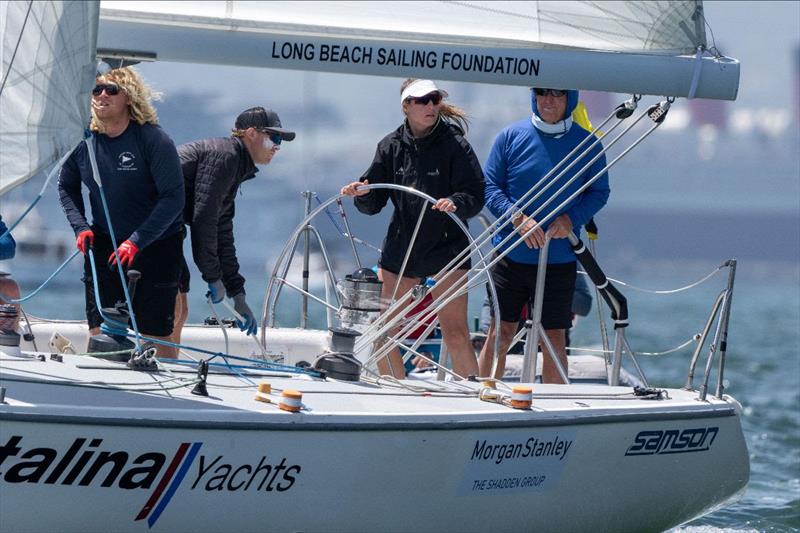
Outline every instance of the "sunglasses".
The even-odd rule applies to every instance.
[[[108,96],[113,96],[118,94],[120,90],[119,86],[115,84],[97,84],[92,90],[92,95],[97,96],[101,95],[104,90]]]
[[[545,96],[549,95],[555,97],[562,97],[567,94],[567,90],[555,89],[550,89],[534,88],[534,91],[537,96]]]
[[[259,129],[256,131],[266,134],[272,143],[277,146],[281,145],[282,139],[282,135],[278,134],[265,129]]]
[[[410,97],[406,100],[419,105],[426,105],[431,101],[434,105],[438,105],[442,100],[442,95],[437,92],[433,92],[426,95],[419,97]]]

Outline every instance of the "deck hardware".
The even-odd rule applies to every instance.
[[[281,400],[278,406],[282,410],[290,412],[299,412],[302,407],[302,393],[298,391],[288,389],[283,391]]]
[[[198,382],[192,390],[191,393],[195,395],[204,396],[208,397],[208,393],[206,383],[208,372],[208,364],[207,360],[201,359],[198,364],[197,375]]]
[[[271,392],[271,384],[266,382],[259,383],[257,392],[254,398],[257,402],[258,401],[266,403],[271,403],[269,396]]]
[[[641,397],[644,399],[653,399],[658,400],[665,399],[669,399],[669,396],[666,390],[649,387],[634,386],[634,396]]]
[[[532,388],[529,386],[517,385],[512,390],[510,405],[514,408],[527,410],[531,408],[532,402]]]

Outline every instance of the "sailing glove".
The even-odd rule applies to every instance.
[[[92,230],[84,230],[78,234],[76,242],[77,247],[85,256],[88,252],[89,246],[92,246],[93,244],[94,235]]]
[[[257,331],[257,325],[252,311],[247,304],[245,300],[245,293],[239,293],[233,297],[235,311],[243,318],[244,322],[237,319],[236,323],[238,327],[249,335],[255,335]]]
[[[223,284],[221,280],[215,280],[217,281],[207,283],[209,290],[206,296],[210,298],[213,304],[217,304],[223,301],[226,296],[226,292]]]
[[[139,251],[137,246],[129,240],[126,240],[118,247],[117,252],[122,266],[127,268],[131,266],[135,256]],[[113,252],[109,257],[108,261],[110,266],[112,267],[116,265],[116,257]]]

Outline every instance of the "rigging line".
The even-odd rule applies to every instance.
[[[676,293],[691,289],[703,283],[721,271],[726,265],[721,265],[702,278],[688,285],[674,289],[668,290],[656,290],[641,288],[614,278],[608,277],[608,280],[629,288],[633,290],[645,293],[661,295],[675,294]]]
[[[559,205],[553,209],[530,230],[516,241],[518,245],[539,227],[550,219],[596,181],[649,135],[659,126],[661,122],[656,122],[628,147],[585,183]],[[639,116],[636,120],[606,146],[602,152],[596,156],[588,163],[572,178],[557,191],[552,194],[531,216],[536,216],[559,195],[581,174],[587,170],[597,159],[640,121],[645,116],[650,114],[646,111]],[[482,261],[483,267],[476,270],[478,275],[488,270],[507,255],[512,249],[508,248],[503,252],[494,256],[488,263]],[[512,232],[494,248],[496,250],[516,234]],[[451,293],[453,287],[449,287],[439,298],[443,298]],[[451,301],[456,296],[449,296],[445,303]],[[456,261],[452,260],[443,270],[449,267]],[[462,264],[467,258],[463,258],[458,264]]]
[[[56,380],[36,379],[4,375],[3,379],[7,381],[40,384],[51,384],[63,386],[69,386],[113,390],[127,390],[135,392],[152,392],[164,390],[169,390],[191,386],[197,383],[200,379],[186,380],[180,377],[175,377],[162,380],[162,383],[181,381],[182,383],[165,388],[161,387],[150,387],[151,383],[141,382],[130,382],[112,383],[97,381],[90,381],[86,382],[63,379]]]
[[[113,254],[116,261],[117,269],[125,298],[130,320],[135,336],[136,344],[137,348],[141,348],[141,338],[132,304],[132,299],[129,293],[123,270],[122,262],[119,256],[118,245],[108,205],[97,164],[95,151],[96,143],[96,137],[93,132],[85,141],[91,165],[93,177],[98,186],[99,193],[111,240],[113,249]],[[92,265],[95,275],[95,284],[96,282],[96,270],[93,257],[91,253]]]
[[[0,96],[2,95],[10,73],[13,69],[14,61],[20,45],[32,8],[33,0],[29,0],[28,7],[25,18],[21,27],[17,41],[5,74],[0,85]]]
[[[48,174],[44,184],[36,197],[31,203],[17,219],[14,223],[10,225],[4,233],[0,237],[2,238],[11,233],[38,203],[42,199],[47,187],[54,176],[61,168],[67,159],[75,149],[73,148],[63,155],[59,161],[55,164]]]
[[[698,340],[698,335],[694,335],[684,342],[672,348],[658,352],[641,352],[637,351],[635,355],[654,356],[661,356],[670,354],[679,351],[694,342]],[[615,352],[612,350],[608,350],[591,348],[575,347],[567,347],[567,351],[578,353],[598,353],[603,354]]]
[[[333,225],[337,231],[342,236],[346,238],[352,238],[353,241],[365,247],[367,247],[381,254],[381,249],[355,236],[348,233],[342,229],[336,221],[334,216],[329,211],[328,207],[324,207],[324,211]],[[322,205],[322,201],[320,200],[318,196],[314,196],[318,204],[318,205]]]
[[[28,295],[17,299],[7,299],[4,295],[0,294],[0,300],[12,303],[19,303],[24,302],[32,298],[46,286],[48,285],[50,281],[56,277],[67,265],[73,259],[80,253],[80,250],[75,250],[72,255],[63,262],[41,285]]]

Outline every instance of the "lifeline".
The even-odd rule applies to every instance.
[[[486,440],[476,441],[474,449],[470,460],[477,460],[481,461],[494,460],[495,464],[500,464],[503,460],[508,459],[535,457],[557,457],[563,460],[572,444],[573,440],[563,440],[556,436],[553,440],[546,441],[531,437],[524,443],[492,444],[487,444]]]

